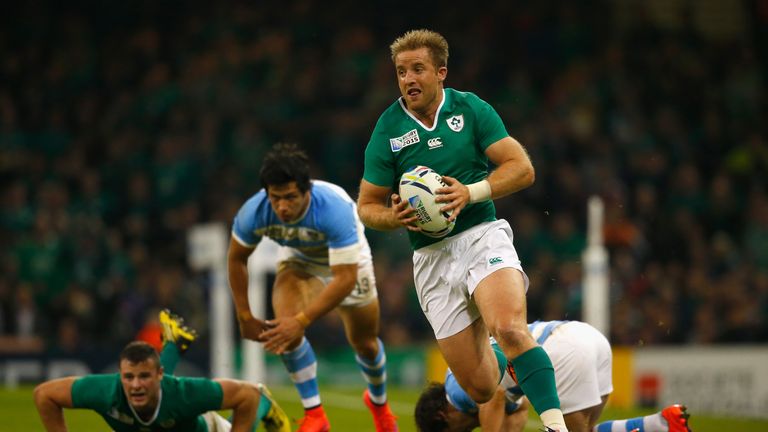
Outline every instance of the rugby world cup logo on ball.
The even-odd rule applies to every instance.
[[[399,195],[409,203],[410,207],[414,209],[417,219],[417,224],[425,235],[435,238],[445,237],[454,227],[456,223],[447,220],[453,211],[447,212],[440,210],[445,203],[435,203],[436,190],[447,185],[442,180],[442,176],[426,166],[417,166],[405,172],[401,177],[399,187]]]

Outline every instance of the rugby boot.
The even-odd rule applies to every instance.
[[[184,324],[184,320],[179,316],[170,312],[170,310],[164,309],[159,314],[159,319],[162,329],[161,337],[163,345],[167,342],[171,342],[175,343],[180,353],[184,353],[194,341],[197,337],[196,331],[190,327]]]
[[[322,406],[319,406],[305,411],[305,415],[301,420],[297,432],[326,432],[330,431],[330,424]]]
[[[375,404],[370,398],[369,391],[366,389],[363,394],[363,399],[365,404],[371,412],[373,416],[376,429],[376,432],[396,432],[399,430],[396,422],[397,417],[391,412],[388,402],[382,405]]]
[[[258,383],[257,387],[263,397],[266,398],[271,407],[269,409],[262,419],[266,432],[291,432],[290,421],[286,414],[278,404],[267,387],[263,383]]]
[[[691,415],[687,413],[687,409],[684,405],[678,404],[673,404],[663,409],[661,412],[662,417],[667,421],[669,427],[668,432],[691,432],[688,421]]]

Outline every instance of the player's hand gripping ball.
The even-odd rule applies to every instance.
[[[438,203],[434,201],[437,195],[434,191],[447,185],[442,181],[442,176],[426,166],[416,166],[405,172],[401,177],[399,185],[399,194],[402,199],[407,201],[415,211],[417,219],[416,225],[420,227],[423,234],[435,238],[441,238],[448,235],[456,224],[447,220],[453,211],[447,212],[440,210],[447,203]]]

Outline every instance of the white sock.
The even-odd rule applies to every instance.
[[[669,430],[669,426],[667,421],[661,414],[660,412],[650,415],[644,417],[643,422],[645,432],[650,432],[661,431],[665,432]]]
[[[551,428],[560,432],[567,432],[563,415],[562,410],[554,408],[545,411],[540,414],[540,417],[544,426]]]

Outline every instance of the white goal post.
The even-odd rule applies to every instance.
[[[591,196],[588,201],[587,246],[582,255],[583,274],[582,279],[582,319],[596,328],[608,338],[610,334],[609,270],[608,261],[608,253],[603,241],[604,209],[603,200],[597,196]]]
[[[235,366],[235,343],[236,325],[233,305],[227,278],[227,252],[230,235],[224,223],[210,223],[193,226],[188,233],[188,258],[190,267],[195,270],[206,270],[211,272],[209,294],[210,354],[210,372],[212,377],[223,378],[236,378]],[[249,279],[249,299],[253,316],[266,319],[266,306],[267,280],[269,273],[274,272],[277,259],[277,244],[265,237],[248,260]],[[244,340],[241,344],[242,362],[243,366],[239,378],[252,382],[263,382],[266,377],[265,355],[262,344]]]

